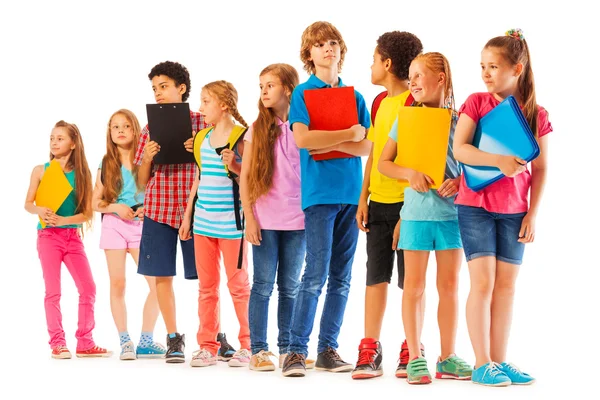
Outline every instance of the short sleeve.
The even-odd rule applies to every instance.
[[[553,128],[549,120],[549,116],[547,110],[542,107],[539,107],[538,118],[538,137],[542,137],[549,133],[553,131]]]
[[[147,144],[149,137],[149,132],[148,125],[146,125],[143,129],[140,135],[140,139],[136,151],[134,160],[134,164],[139,166],[142,164],[142,160],[144,152],[145,145]]]
[[[396,142],[397,142],[398,138],[398,118],[396,118],[392,126],[388,135],[388,136]]]
[[[246,141],[250,143],[252,143],[253,131],[253,125],[255,124],[252,124],[248,129],[245,134],[244,139],[244,141]]]
[[[459,110],[459,114],[463,114],[463,113],[467,115],[477,124],[481,117],[481,111],[480,113],[481,105],[481,97],[478,93],[474,93],[469,96]]]
[[[293,129],[293,124],[297,122],[304,124],[308,127],[310,123],[310,120],[304,98],[304,91],[302,87],[297,87],[293,90],[290,106],[290,111],[289,116],[290,128]]]
[[[357,108],[359,124],[363,126],[365,129],[369,129],[371,126],[371,122],[367,106],[363,97],[358,91],[355,91],[355,96],[357,104]]]

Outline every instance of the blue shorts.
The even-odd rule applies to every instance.
[[[147,276],[164,277],[176,275],[177,247],[177,243],[179,235],[178,230],[166,224],[159,223],[145,216],[143,223],[139,258],[138,273]],[[184,267],[184,275],[185,279],[198,279],[195,263],[194,248],[194,241],[191,239],[186,241],[180,241]]]
[[[462,244],[457,220],[441,221],[418,221],[402,220],[400,228],[400,237],[398,247],[404,250],[413,251],[438,251],[462,248]]]
[[[468,261],[481,257],[492,256],[501,261],[517,265],[521,265],[526,244],[518,242],[522,221],[526,213],[509,214],[493,213],[479,207],[457,205],[459,225],[464,247],[465,256]]]

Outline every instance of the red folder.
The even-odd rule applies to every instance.
[[[346,87],[313,89],[304,91],[305,102],[310,119],[309,130],[320,130],[331,131],[348,129],[354,125],[358,124],[358,116],[356,100],[353,86],[344,86]],[[316,161],[340,158],[350,158],[355,156],[343,152],[335,151],[316,155],[312,156]]]

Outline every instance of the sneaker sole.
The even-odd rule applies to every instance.
[[[407,378],[407,382],[410,384],[430,384],[432,381],[430,377],[426,376],[422,376],[417,380],[412,380],[412,381]]]
[[[136,357],[142,359],[158,359],[165,358],[165,355],[163,354],[136,354]]]
[[[51,357],[54,359],[70,359],[72,358],[71,354],[64,354],[56,355],[52,354]]]
[[[471,378],[471,376],[461,376],[463,377],[454,374],[448,373],[442,373],[436,372],[435,378],[438,379],[445,379],[464,380],[470,380]]]
[[[98,354],[76,354],[76,357],[79,358],[108,358],[112,356],[112,352],[108,352],[110,353]]]
[[[136,358],[136,357],[135,353],[125,353],[120,355],[120,360],[135,360]]]
[[[283,372],[283,376],[288,377],[304,377],[306,373],[306,371],[302,369],[293,369]]]
[[[218,356],[218,361],[226,362],[230,361],[233,357],[228,357]]]
[[[315,366],[315,369],[321,371],[325,371],[335,373],[349,372],[353,371],[353,369],[352,365],[348,365],[350,366],[343,366],[331,369],[322,367]]]
[[[535,379],[532,380],[528,382],[525,382],[521,383],[513,382],[510,384],[515,385],[519,385],[524,386],[533,384],[535,381]]]
[[[207,363],[200,363],[194,364],[193,360],[191,363],[190,361],[190,366],[193,367],[206,367],[216,365],[217,363],[216,361]]]
[[[511,385],[511,382],[503,382],[496,384],[487,384],[474,381],[471,381],[475,384],[484,386],[495,387],[506,387]]]
[[[275,371],[275,369],[276,369],[274,365],[269,366],[257,367],[250,365],[249,364],[249,369],[255,371],[263,372],[268,371]]]
[[[249,366],[249,362],[241,362],[237,360],[233,359],[229,361],[228,364],[231,367],[247,367]]]
[[[173,357],[171,358],[166,358],[166,363],[183,363],[185,362],[185,358],[183,357]]]
[[[383,375],[383,370],[377,370],[375,371],[353,371],[352,374],[352,378],[355,379],[366,379],[375,378]]]
[[[408,376],[406,371],[401,371],[403,372],[396,372],[395,375],[397,378],[407,378]]]

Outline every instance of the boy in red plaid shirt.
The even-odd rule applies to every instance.
[[[160,165],[153,164],[153,158],[160,150],[160,146],[149,138],[149,130],[147,124],[142,131],[134,162],[140,166],[137,178],[140,187],[146,187],[144,204],[145,208],[138,272],[143,275],[156,277],[157,295],[160,309],[168,332],[166,363],[179,363],[184,362],[185,335],[180,335],[177,331],[175,302],[173,290],[173,278],[176,274],[176,250],[179,231],[187,204],[189,194],[197,172],[195,163]],[[154,66],[148,76],[152,83],[152,89],[157,103],[182,103],[188,99],[191,87],[189,74],[186,68],[179,63],[167,61]],[[186,279],[197,279],[193,240],[180,240],[184,264],[184,275]],[[197,132],[207,126],[202,115],[196,112],[190,112],[193,131]]]

